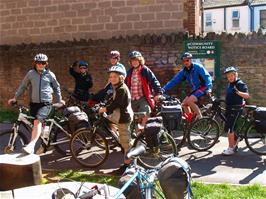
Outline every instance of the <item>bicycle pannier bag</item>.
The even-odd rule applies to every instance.
[[[141,199],[139,189],[136,180],[136,178],[123,193],[126,197],[128,199]],[[134,168],[129,168],[131,167],[127,168],[123,175],[121,177],[118,182],[118,187],[121,188],[125,185],[136,172],[136,169]]]
[[[168,105],[166,104],[161,106],[161,114],[163,118],[163,121],[164,125],[169,131],[179,129],[177,128],[181,125],[182,115],[182,108],[180,104]]]
[[[144,129],[144,133],[145,139],[149,148],[158,147],[160,142],[160,140],[161,132],[163,128],[162,117],[155,117],[153,118],[149,118],[146,124]]]
[[[259,107],[255,110],[254,115],[255,120],[259,120],[266,121],[266,107]]]
[[[192,194],[191,187],[190,188],[191,178],[191,171],[190,167],[187,162],[177,157],[173,157],[165,160],[162,164],[162,166],[158,174],[158,179],[162,188],[164,194],[167,199],[190,199]]]
[[[262,134],[266,134],[266,120],[255,120],[255,127],[256,131]]]

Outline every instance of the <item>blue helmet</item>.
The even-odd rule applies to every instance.
[[[124,76],[126,76],[126,73],[124,65],[120,63],[116,64],[116,65],[111,67],[108,72],[108,73],[115,72],[120,74]]]
[[[237,71],[236,67],[233,66],[229,66],[225,68],[224,73],[225,74],[231,72],[237,72]]]
[[[82,60],[80,62],[79,60],[78,66],[81,67],[82,66],[88,68],[88,63],[86,61]]]
[[[139,57],[142,57],[142,54],[138,51],[133,51],[129,53],[129,58],[131,59]]]
[[[187,52],[186,51],[183,55],[182,53],[181,60],[186,59],[192,59],[192,57],[193,57],[191,53]]]

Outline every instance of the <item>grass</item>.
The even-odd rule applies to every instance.
[[[16,112],[9,109],[8,109],[1,107],[0,108],[0,123],[3,122],[14,122],[17,118],[17,114]]]
[[[194,195],[193,199],[266,199],[266,187],[257,184],[253,185],[244,186],[240,186],[225,184],[206,184],[198,182],[192,182],[192,190]],[[114,176],[107,176],[92,174],[88,174],[81,171],[65,170],[66,171],[54,172],[50,172],[44,173],[43,182],[44,184],[48,183],[57,182],[60,180],[64,181],[66,180],[83,181],[90,182],[105,183],[113,186],[117,186],[118,181],[120,177]]]

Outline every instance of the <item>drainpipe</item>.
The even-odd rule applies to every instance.
[[[254,30],[254,8],[251,4],[251,1],[248,1],[248,5],[250,12],[250,31],[253,32]]]
[[[227,32],[227,31],[226,24],[227,26],[226,21],[226,7],[224,7],[224,31]]]

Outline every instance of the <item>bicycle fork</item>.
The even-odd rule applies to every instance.
[[[11,132],[11,135],[9,139],[8,146],[7,144],[6,150],[9,150],[5,152],[13,152],[14,150],[14,144],[18,135],[18,130],[19,126],[16,124],[14,124],[13,128],[12,126],[13,132],[12,134]]]

